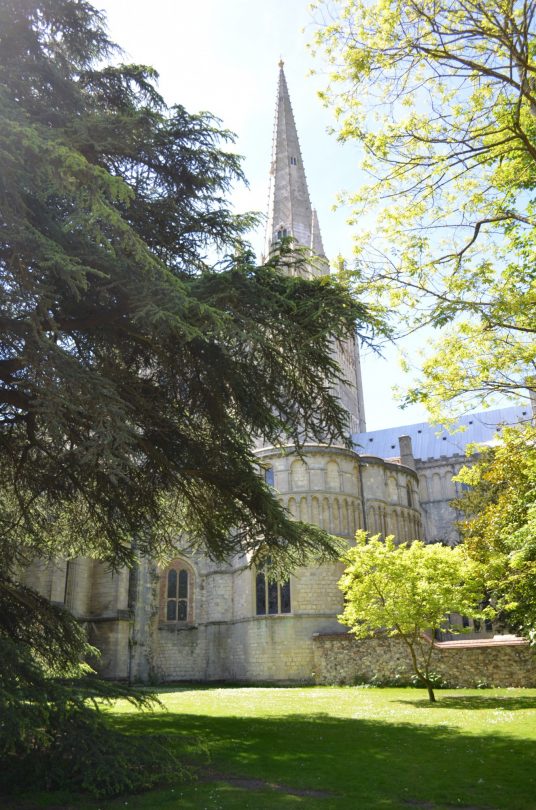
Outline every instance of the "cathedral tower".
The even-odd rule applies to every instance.
[[[317,214],[311,205],[300,146],[282,61],[280,61],[278,86],[270,172],[268,212],[266,231],[265,257],[277,249],[278,242],[285,237],[292,237],[298,245],[311,251],[311,263],[302,266],[300,272],[308,277],[329,274],[329,264],[325,254]],[[342,404],[348,412],[350,433],[366,431],[359,353],[355,338],[351,338],[334,347],[334,352],[345,381],[339,384],[336,392]]]
[[[284,582],[272,582],[242,554],[223,563],[183,549],[179,540],[175,558],[164,565],[145,557],[135,569],[112,572],[99,560],[37,561],[28,570],[28,582],[47,597],[63,604],[88,625],[91,640],[103,653],[98,667],[109,677],[136,680],[178,680],[309,681],[314,678],[314,639],[320,634],[342,631],[337,619],[344,605],[337,584],[344,567],[339,561],[299,568]],[[406,437],[397,459],[370,455],[375,439],[367,434],[367,446],[352,450],[341,445],[306,443],[299,455],[293,445],[285,447],[259,446],[255,451],[267,482],[273,487],[277,497],[295,519],[319,526],[351,543],[358,528],[385,535],[393,532],[401,541],[420,536],[418,481]],[[312,208],[282,62],[280,66],[270,183],[266,254],[277,250],[278,241],[288,235],[310,254],[311,260],[287,270],[310,277],[329,273],[316,212]],[[351,433],[365,430],[361,379],[356,341],[352,338],[332,347],[345,379],[336,392],[347,411]],[[396,456],[395,445],[389,442],[388,456]]]

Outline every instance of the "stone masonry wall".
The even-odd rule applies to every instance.
[[[313,636],[315,682],[321,684],[349,684],[368,681],[389,682],[398,679],[403,683],[408,681],[413,673],[409,654],[402,640],[394,638],[384,638],[359,640],[346,633],[318,635]],[[479,684],[502,687],[536,687],[536,656],[527,643],[507,641],[501,643],[483,644],[457,642],[446,645],[434,645],[432,668],[450,687],[474,687]]]

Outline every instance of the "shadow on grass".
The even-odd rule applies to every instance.
[[[438,701],[434,704],[424,697],[412,700],[398,700],[397,703],[411,705],[417,708],[428,708],[432,710],[456,709],[471,710],[488,710],[501,709],[509,711],[536,709],[536,697],[515,695],[511,697],[505,695],[497,696],[483,694],[479,695],[441,696],[441,692],[438,692]]]
[[[396,715],[391,722],[341,718],[320,714],[267,717],[218,717],[171,713],[115,716],[113,723],[124,732],[139,734],[164,733],[174,740],[179,751],[187,749],[189,742],[199,736],[204,740],[210,753],[210,768],[216,770],[222,780],[241,777],[298,789],[325,791],[331,799],[307,799],[307,808],[341,808],[350,806],[372,808],[401,808],[408,807],[485,809],[535,810],[535,783],[536,741],[508,736],[492,725],[486,734],[464,733],[446,725],[426,726],[396,723]],[[487,700],[477,697],[451,699],[461,704],[451,708],[473,708],[472,701]],[[519,708],[532,708],[521,698],[513,698]],[[444,708],[451,707],[450,698],[441,700]],[[208,763],[199,761],[201,776]],[[488,698],[487,708],[494,708],[493,698]],[[280,795],[276,806],[285,806]],[[500,705],[506,708],[506,699],[501,698]]]

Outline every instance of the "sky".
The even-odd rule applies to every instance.
[[[352,230],[346,222],[349,210],[333,210],[338,191],[357,189],[363,178],[359,168],[361,157],[359,144],[340,144],[328,130],[333,124],[333,114],[322,106],[316,92],[326,84],[327,67],[312,56],[306,45],[313,39],[316,26],[309,12],[307,0],[100,0],[93,0],[95,6],[106,13],[110,37],[124,49],[123,61],[151,64],[159,73],[159,89],[168,103],[180,103],[190,112],[207,110],[220,118],[224,127],[236,133],[235,151],[244,157],[244,170],[250,186],[235,189],[233,201],[238,211],[266,211],[279,60],[283,59],[307,177],[312,205],[317,209],[326,254],[351,256]],[[392,394],[393,384],[403,387],[407,380],[399,369],[397,349],[387,349],[383,359],[369,352],[361,352],[367,429],[371,430],[426,420],[425,411],[416,405],[401,411]],[[259,256],[263,249],[264,233],[262,229],[250,239]],[[410,348],[411,353],[418,351],[418,337]]]

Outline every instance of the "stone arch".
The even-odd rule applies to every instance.
[[[321,525],[320,518],[320,508],[319,499],[314,496],[311,502],[311,523],[319,526]]]
[[[354,520],[354,527],[356,532],[359,529],[364,529],[363,523],[361,506],[355,502],[353,510]]]
[[[341,487],[340,476],[340,469],[338,463],[332,460],[327,462],[326,469],[326,489],[333,491],[340,491]]]
[[[323,498],[322,505],[322,526],[326,531],[331,531],[331,512],[330,503],[328,498]]]
[[[426,475],[419,475],[419,497],[422,503],[429,500],[428,481]]]
[[[309,513],[307,499],[304,495],[300,500],[300,508],[299,512],[300,516],[300,521],[307,523],[309,522]]]
[[[359,466],[355,463],[352,468],[353,478],[356,493],[359,497],[361,494],[360,479]]]
[[[291,464],[290,468],[291,488],[292,491],[308,489],[309,473],[307,465],[302,459],[295,459]]]
[[[378,530],[377,525],[376,510],[374,506],[370,506],[367,513],[367,517],[368,531],[373,534],[376,534]]]
[[[398,542],[401,538],[401,524],[400,515],[398,510],[394,510],[393,516],[395,529],[394,530],[395,537]]]
[[[349,534],[350,528],[348,500],[345,498],[342,503],[342,534],[346,536]]]
[[[349,535],[353,537],[357,529],[356,520],[356,510],[354,504],[350,501],[348,505],[348,527]]]
[[[456,497],[456,494],[454,482],[451,480],[454,474],[451,470],[447,470],[444,474],[443,479],[443,483],[445,495],[449,499]]]
[[[387,481],[387,486],[388,498],[391,503],[398,503],[398,489],[397,480],[394,475],[389,475]]]
[[[332,504],[333,533],[340,534],[341,532],[341,513],[339,500],[336,498],[334,498]]]
[[[294,519],[298,519],[298,510],[297,503],[295,498],[291,497],[288,502],[288,510]]]
[[[432,475],[432,500],[442,500],[442,490],[441,477],[437,472]]]
[[[383,537],[387,536],[389,532],[388,530],[387,511],[383,506],[380,511],[381,519],[381,530]]]

